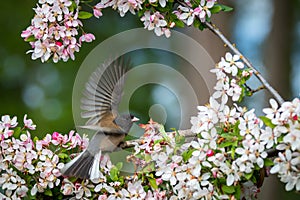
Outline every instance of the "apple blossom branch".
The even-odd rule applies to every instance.
[[[242,53],[231,43],[215,25],[209,22],[204,22],[204,23],[210,31],[211,31],[219,37],[235,54],[239,55],[242,61],[253,71],[255,75],[260,81],[263,85],[274,97],[280,104],[283,104],[284,100],[283,99],[279,94],[267,81],[260,73]]]
[[[212,22],[205,21],[203,22],[205,26],[222,40],[235,54],[239,56],[242,61],[253,71],[255,75],[263,85],[274,97],[280,104],[283,104],[284,102],[283,98],[279,95],[279,94],[267,81],[260,73],[251,63],[236,47],[232,44],[216,26],[217,25],[210,23]],[[180,0],[176,1],[181,5],[188,7],[192,9],[187,3]],[[197,17],[201,20],[198,15]]]
[[[121,143],[119,147],[123,149],[126,149],[134,147],[136,144],[140,145],[144,144],[144,140],[142,139],[134,139],[136,140],[131,140],[125,141],[122,143]],[[190,129],[186,129],[188,130],[177,130],[178,134],[184,136],[186,138],[198,137],[197,136],[197,134],[192,132]],[[279,151],[275,149],[274,149],[267,150],[267,153],[269,158],[273,157],[277,155]],[[169,134],[176,134],[175,131],[171,131],[173,132],[169,132]]]
[[[124,142],[120,145],[120,148],[124,149],[129,148],[131,148],[135,146],[135,144],[137,144],[141,145],[145,142],[141,139],[137,139],[133,140],[129,140]],[[185,130],[177,130],[177,132],[181,135],[187,137],[185,138],[190,137],[195,137],[198,135],[194,133],[189,129]],[[169,133],[174,134],[175,134],[175,131],[173,131]]]

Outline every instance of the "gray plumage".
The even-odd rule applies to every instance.
[[[100,175],[99,169],[101,154],[101,152],[111,152],[115,150],[123,140],[137,118],[135,118],[129,114],[120,115],[118,112],[118,106],[121,100],[125,79],[125,74],[129,66],[129,62],[125,62],[123,58],[121,57],[114,61],[105,63],[94,72],[92,74],[89,80],[86,84],[84,95],[85,96],[81,101],[81,109],[84,110],[81,115],[84,118],[88,118],[88,120],[83,128],[91,129],[96,131],[89,144],[86,150],[78,155],[78,156],[65,165],[65,166],[61,171],[64,176],[72,176],[84,179],[97,179]]]

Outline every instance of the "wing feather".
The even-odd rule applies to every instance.
[[[89,118],[87,122],[86,121],[86,126],[95,126],[97,125],[104,126],[109,125],[107,124],[100,123],[103,118],[112,119],[116,118],[118,115],[118,106],[121,100],[122,96],[125,79],[125,75],[128,69],[129,61],[125,62],[123,57],[120,57],[114,61],[110,62],[106,62],[96,69],[91,75],[83,93],[85,97],[81,99],[81,109],[84,111],[80,114],[82,118]]]

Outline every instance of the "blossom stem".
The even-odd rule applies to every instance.
[[[251,92],[251,95],[261,90],[265,89],[265,86],[264,85],[260,86],[259,87],[255,89],[251,89],[247,84],[245,84],[246,88]]]
[[[274,97],[281,105],[284,101],[283,99],[279,94],[267,81],[261,74],[251,63],[235,46],[235,45],[232,44],[215,25],[209,22],[204,22],[204,23],[210,31],[211,31],[219,37],[235,54],[239,55],[242,61],[253,71],[255,75],[263,85]]]

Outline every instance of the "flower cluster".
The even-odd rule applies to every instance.
[[[206,0],[201,0],[199,5],[196,5],[198,6],[194,8],[183,6],[179,6],[177,11],[174,11],[174,12],[178,17],[178,19],[182,20],[189,26],[193,24],[196,17],[197,18],[202,22],[206,22],[204,21],[208,20],[206,19],[211,17],[211,12],[210,10],[214,5],[216,1],[217,0],[204,1]],[[191,2],[187,2],[187,5],[191,5]]]
[[[18,127],[17,117],[10,118],[7,114],[1,117],[0,126],[0,185],[5,192],[6,198],[19,199],[28,195],[37,196],[41,193],[52,194],[51,190],[56,187],[60,186],[62,180],[60,170],[64,165],[62,161],[67,155],[62,152],[64,151],[77,148],[81,149],[86,147],[88,141],[86,137],[82,138],[76,133],[76,135],[73,130],[67,135],[62,135],[56,132],[55,131],[52,135],[48,134],[40,141],[38,138],[32,139],[29,131],[35,130],[36,126],[31,119],[27,119],[27,115],[24,116],[23,123],[23,127]]]
[[[55,132],[52,135],[48,134],[41,140],[36,137],[32,140],[30,131],[35,130],[36,126],[31,119],[27,119],[27,115],[24,116],[22,127],[18,127],[17,117],[12,118],[7,115],[1,116],[0,128],[0,191],[5,193],[0,194],[0,199],[10,199],[17,200],[26,197],[38,199],[42,199],[54,196],[60,199],[66,198],[81,199],[155,199],[161,193],[148,189],[144,189],[145,184],[141,180],[137,180],[134,175],[125,177],[120,175],[120,171],[122,167],[122,163],[118,163],[117,165],[113,165],[107,153],[101,157],[100,167],[101,169],[101,177],[97,180],[82,180],[71,177],[63,177],[60,171],[68,160],[74,157],[74,154],[68,154],[72,152],[76,154],[86,148],[88,144],[88,140],[85,136],[83,137],[73,131],[65,135]]]
[[[271,100],[272,108],[263,109],[267,117],[257,117],[253,110],[248,110],[237,105],[229,106],[227,102],[230,97],[233,102],[242,98],[245,93],[232,91],[242,91],[246,90],[243,84],[253,73],[249,70],[244,69],[244,64],[239,60],[239,56],[227,53],[212,71],[216,76],[218,81],[215,87],[215,93],[210,97],[209,104],[202,106],[198,106],[198,116],[191,118],[191,131],[197,135],[192,141],[185,141],[183,136],[174,133],[166,133],[161,125],[151,121],[146,125],[141,126],[145,129],[145,134],[142,138],[142,144],[136,144],[134,154],[127,158],[136,164],[137,172],[141,178],[150,184],[152,188],[157,190],[163,198],[196,199],[226,199],[255,198],[262,184],[265,168],[272,166],[271,173],[277,173],[283,182],[287,183],[286,189],[291,190],[295,188],[299,191],[299,146],[300,142],[299,127],[300,102],[298,98],[290,102],[285,102],[280,109],[275,101]],[[276,147],[280,152],[279,157],[274,160],[274,167],[272,160],[268,156],[268,152]],[[160,188],[170,188],[162,192]],[[232,82],[237,83],[234,87]]]
[[[220,62],[216,66],[214,70],[213,68],[210,72],[215,73],[217,79],[217,83],[214,87],[215,91],[212,96],[212,97],[217,99],[221,97],[221,104],[226,104],[228,100],[228,97],[231,97],[232,101],[236,102],[241,100],[244,96],[253,94],[249,90],[244,84],[252,75],[253,71],[248,69],[244,69],[244,64],[240,61],[240,57],[237,55],[232,55],[231,53],[227,52],[224,57],[222,57]]]
[[[79,6],[79,0],[74,1],[68,0],[39,0],[39,4],[34,9],[35,15],[31,22],[31,25],[27,29],[23,31],[21,35],[26,41],[30,42],[32,49],[28,51],[34,60],[40,58],[43,63],[51,58],[54,62],[58,62],[60,60],[66,61],[70,58],[74,60],[75,58],[74,53],[79,51],[82,42],[92,42],[95,38],[92,34],[88,34],[83,32],[79,39],[77,36],[79,35],[78,31],[79,27],[82,30],[83,25],[80,19]]]
[[[31,44],[32,50],[27,51],[32,54],[32,59],[39,59],[43,62],[51,59],[55,62],[61,60],[66,61],[70,58],[75,59],[74,53],[79,51],[82,42],[91,42],[96,39],[92,33],[84,33],[82,19],[87,19],[93,16],[98,18],[103,15],[102,10],[110,7],[118,12],[122,18],[128,12],[134,15],[138,14],[139,18],[143,23],[145,29],[154,30],[155,34],[159,36],[165,35],[166,37],[170,37],[171,33],[170,29],[176,26],[183,27],[185,22],[188,26],[193,25],[202,29],[205,27],[203,23],[209,21],[212,14],[222,11],[229,11],[233,9],[218,3],[216,0],[185,1],[151,0],[147,1],[143,0],[101,0],[92,6],[90,1],[72,0],[39,0],[36,8],[34,8],[35,14],[34,18],[31,20],[31,24],[27,29],[22,32],[21,37]],[[80,9],[92,8],[91,11],[85,11]],[[82,6],[82,3],[89,6]]]
[[[275,165],[271,168],[270,172],[275,174],[276,172],[280,178],[282,182],[286,183],[285,187],[287,191],[293,190],[295,187],[297,191],[300,191],[300,98],[296,98],[291,102],[285,102],[279,107],[276,101],[272,99],[270,100],[271,108],[266,108],[262,111],[266,114],[266,117],[271,121],[268,121],[271,128],[269,129],[268,136],[270,138],[276,138],[275,142],[279,144],[275,147],[279,151],[278,156],[274,160]]]
[[[157,36],[166,35],[166,37],[170,37],[171,33],[170,30],[167,26],[167,22],[162,14],[158,12],[156,12],[152,14],[151,13],[150,11],[146,11],[141,19],[144,23],[145,30],[146,29],[150,30],[154,30],[154,31]],[[173,25],[175,25],[174,23]]]

